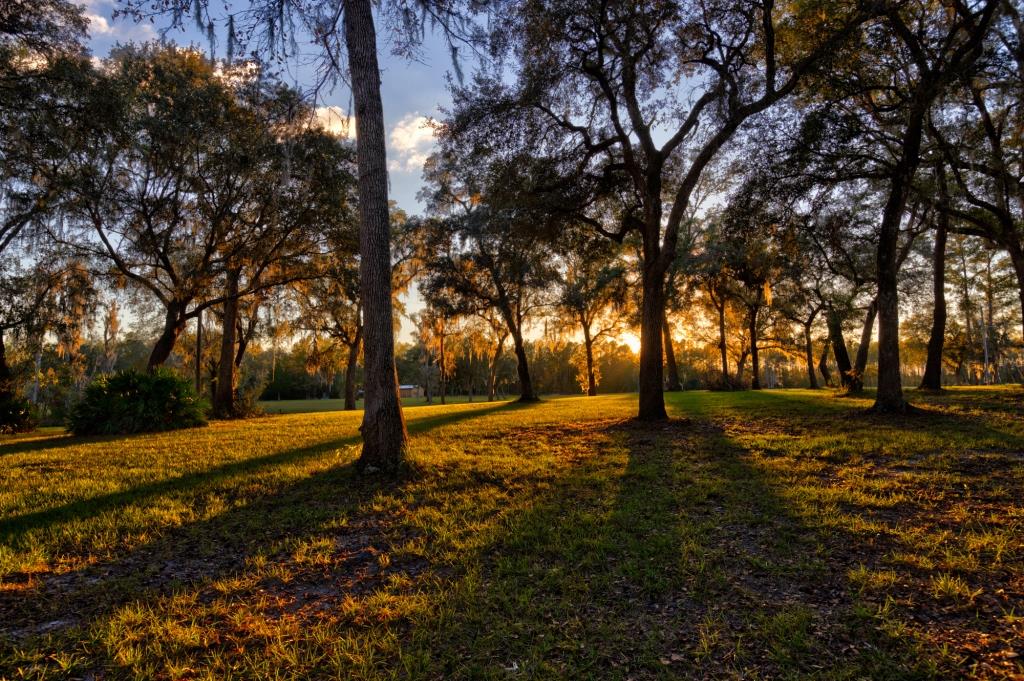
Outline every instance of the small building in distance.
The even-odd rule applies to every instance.
[[[424,391],[421,386],[412,384],[399,385],[399,393],[401,398],[420,397],[424,397]]]

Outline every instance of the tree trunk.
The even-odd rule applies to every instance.
[[[16,387],[13,373],[7,361],[3,329],[0,329],[0,400],[10,400],[16,396]]]
[[[819,389],[817,381],[813,351],[812,332],[812,323],[804,324],[805,359],[809,382],[809,389]]]
[[[227,285],[222,324],[222,339],[216,386],[213,397],[213,413],[222,418],[229,418],[237,415],[235,407],[235,358],[237,323],[239,302],[238,298],[239,270],[233,270],[227,273]]]
[[[822,375],[825,385],[830,386],[832,385],[832,380],[830,371],[827,364],[827,359],[832,339],[826,338],[818,364],[818,370]]]
[[[1018,293],[1021,307],[1022,319],[1022,338],[1024,338],[1024,249],[1018,248],[1014,248],[1010,250],[1011,260],[1016,277],[1018,288]]]
[[[728,364],[726,335],[725,312],[725,303],[723,299],[721,306],[717,306],[718,318],[719,342],[723,388],[728,388],[730,383],[730,378]]]
[[[353,342],[349,347],[345,376],[344,410],[352,411],[356,409],[356,373],[358,362],[359,351],[362,340],[362,327],[357,327]]]
[[[498,363],[503,353],[503,349],[506,337],[501,335],[498,342],[489,368],[488,385],[488,401],[493,402],[496,398],[496,379]]]
[[[514,348],[517,360],[517,370],[520,386],[520,402],[537,402],[538,398],[534,390],[529,370],[528,361],[523,340],[520,331],[517,329],[512,332],[514,344]]]
[[[594,369],[593,346],[593,340],[590,335],[590,328],[585,324],[582,325],[583,331],[585,352],[586,358],[587,384],[587,396],[597,396],[597,384]]]
[[[638,419],[642,421],[663,421],[668,419],[664,399],[662,331],[664,316],[664,272],[657,265],[655,256],[649,253],[645,253],[643,277],[641,321],[641,341],[638,384],[639,398]]]
[[[752,366],[751,390],[760,390],[761,388],[759,377],[760,366],[759,365],[759,356],[757,344],[757,326],[759,305],[750,306],[750,312],[748,317],[749,321],[750,351]]]
[[[361,427],[363,446],[357,466],[362,471],[378,470],[396,474],[403,466],[408,437],[400,402],[394,352],[390,242],[390,224],[384,126],[372,0],[344,0],[344,28],[356,121],[359,208],[360,218],[360,289],[364,314],[364,415]]]
[[[742,385],[746,361],[749,354],[749,347],[744,347],[737,362],[737,370],[735,382],[737,387]]]
[[[445,343],[445,333],[444,324],[442,323],[440,336],[439,363],[439,377],[440,401],[442,405],[446,405],[446,385],[447,381],[446,372]]]
[[[938,213],[933,258],[933,319],[927,349],[926,365],[920,388],[930,390],[942,390],[942,359],[947,312],[945,296],[945,256],[947,237],[948,215],[941,209]],[[944,177],[940,173],[939,183],[944,186]],[[941,187],[939,193],[944,193]]]
[[[834,309],[829,309],[825,316],[833,352],[840,378],[840,385],[847,389],[854,389],[851,383],[852,377],[852,367],[843,334],[841,319]]]
[[[196,321],[196,346],[194,374],[195,390],[197,395],[202,395],[202,365],[203,341],[202,310],[197,314]]]
[[[680,378],[672,340],[671,331],[666,314],[663,318],[662,328],[665,359],[665,363],[668,374],[667,390],[677,392],[682,390],[682,386]]]
[[[878,309],[876,298],[867,307],[861,337],[853,367],[853,374],[851,382],[851,391],[859,391],[863,389],[865,372]]]
[[[879,413],[906,413],[908,406],[903,396],[899,344],[898,257],[898,238],[912,178],[918,165],[924,118],[928,107],[924,102],[913,103],[904,136],[900,158],[890,177],[889,194],[882,214],[877,252],[879,348],[878,353],[878,389],[872,410]]]
[[[185,304],[172,303],[166,310],[164,327],[153,348],[147,363],[147,371],[152,372],[158,367],[163,365],[172,353],[178,338],[185,328],[186,321],[184,318]]]

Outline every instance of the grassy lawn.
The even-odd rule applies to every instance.
[[[408,412],[416,474],[392,484],[354,474],[359,413],[290,414],[154,436],[78,439],[47,433],[0,442],[0,678],[159,679],[483,679],[826,678],[830,679],[1023,678],[1024,662],[1024,389],[971,389],[914,398],[925,413],[897,421],[862,415],[869,402],[807,391],[672,394],[672,423],[645,427],[630,421],[635,395],[556,399],[529,406],[479,403],[417,408]]]
[[[305,413],[332,411],[342,411],[344,407],[344,399],[310,399],[308,400],[269,400],[259,402],[259,407],[267,414],[282,414]],[[403,407],[429,406],[425,397],[402,398]],[[469,396],[462,395],[446,396],[446,404],[460,404],[469,403]],[[440,400],[439,396],[434,396],[431,405],[440,406]],[[475,396],[474,402],[484,401],[486,397]],[[356,401],[359,409],[363,408],[363,402],[361,399]]]

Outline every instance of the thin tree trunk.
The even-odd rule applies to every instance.
[[[931,390],[942,390],[942,359],[947,313],[945,294],[945,257],[949,217],[944,210],[938,211],[933,258],[933,319],[927,349],[926,365],[920,388]],[[940,194],[944,195],[944,173],[939,173]]]
[[[237,296],[238,292],[239,276],[238,269],[227,272],[227,286],[222,325],[222,339],[216,386],[213,397],[213,410],[216,415],[223,418],[229,418],[236,415],[235,404],[235,358],[237,323],[239,301]]]
[[[804,327],[805,359],[809,382],[809,389],[819,389],[815,369],[815,365],[813,352],[812,331],[812,323],[806,323]]]
[[[489,368],[488,385],[488,401],[493,402],[496,398],[496,382],[498,363],[503,353],[503,349],[506,338],[503,334],[499,339]]]
[[[395,474],[403,467],[408,438],[400,401],[394,351],[389,217],[384,123],[380,89],[380,77],[372,4],[371,0],[344,0],[344,27],[356,120],[359,210],[360,214],[360,289],[364,314],[364,415],[361,429],[364,445],[356,467],[364,471],[377,470]]]
[[[358,358],[361,342],[362,344],[362,330],[361,326],[357,328],[353,343],[349,346],[349,350],[346,367],[345,378],[344,410],[356,410],[356,372],[358,364]]]
[[[4,331],[0,328],[0,400],[9,400],[16,396],[16,386],[13,373],[8,363],[6,355],[6,348],[4,340]]]
[[[590,335],[590,329],[586,324],[582,324],[586,359],[587,383],[587,396],[597,396],[597,384],[594,369],[593,346],[593,340]]]
[[[682,386],[678,370],[678,366],[674,351],[670,327],[667,318],[667,314],[663,318],[662,330],[665,358],[665,362],[668,374],[667,390],[677,392],[682,390]]]
[[[757,346],[757,323],[758,319],[759,305],[750,306],[750,312],[748,317],[749,321],[750,352],[752,363],[752,367],[751,390],[761,390],[759,375],[760,371],[758,347]]]
[[[869,303],[862,328],[862,332],[853,367],[853,374],[851,378],[850,390],[859,392],[863,389],[864,379],[878,308],[876,298]]]
[[[444,324],[442,323],[440,336],[439,363],[439,377],[440,401],[442,405],[446,404],[446,387],[447,382],[446,371],[445,344],[445,333]]]
[[[716,306],[718,314],[719,347],[720,353],[723,388],[728,388],[730,383],[730,377],[728,364],[725,316],[725,302],[723,300],[720,306]]]
[[[738,386],[742,385],[745,371],[745,366],[747,358],[749,355],[749,347],[744,347],[737,362],[737,370],[735,382],[737,387]]]
[[[196,345],[194,373],[195,389],[197,395],[202,395],[202,369],[203,337],[202,311],[197,314],[196,321]]]
[[[826,314],[826,321],[833,352],[840,378],[840,384],[843,388],[851,389],[852,367],[842,330],[842,324],[838,314],[831,308]]]

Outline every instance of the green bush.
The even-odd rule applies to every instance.
[[[69,429],[77,435],[104,434],[121,434],[162,431],[205,425],[207,405],[195,392],[191,382],[166,369],[159,369],[152,374],[130,370],[99,378],[87,388],[81,400],[72,408],[68,423]]]
[[[10,434],[28,432],[36,427],[37,421],[34,409],[28,400],[16,394],[8,393],[0,393],[0,434]]]

